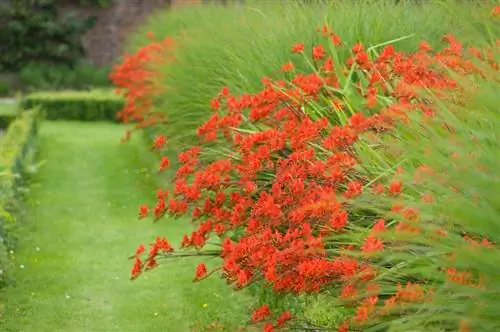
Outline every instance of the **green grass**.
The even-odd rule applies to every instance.
[[[146,167],[150,156],[139,137],[126,144],[118,143],[125,128],[115,124],[95,123],[44,122],[41,127],[39,160],[44,163],[34,178],[28,196],[28,218],[22,226],[18,251],[13,254],[16,265],[14,284],[0,291],[0,325],[3,331],[121,331],[152,331],[156,329],[172,331],[187,331],[199,321],[204,324],[218,320],[231,332],[247,320],[249,300],[242,294],[234,294],[220,279],[209,279],[202,283],[193,284],[194,261],[173,262],[148,273],[133,282],[128,279],[132,263],[126,259],[140,243],[149,243],[158,235],[165,235],[176,244],[190,225],[186,220],[162,220],[156,224],[136,219],[137,205],[153,200],[157,182]]]

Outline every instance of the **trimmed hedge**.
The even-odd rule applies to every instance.
[[[38,110],[28,110],[15,119],[7,129],[6,133],[0,140],[0,286],[9,280],[9,269],[12,264],[7,250],[13,249],[15,243],[14,228],[17,219],[21,211],[20,206],[21,198],[20,194],[25,182],[29,164],[33,159],[37,129]]]
[[[19,113],[15,105],[8,105],[0,104],[0,129],[3,130],[7,128],[16,118],[19,114]]]
[[[122,97],[117,95],[112,90],[92,90],[90,91],[71,91],[49,92],[40,92],[32,93],[23,98],[21,105],[23,108],[28,109],[35,107],[40,107],[48,120],[72,120],[91,121],[104,120],[117,121],[116,113],[122,110],[124,106],[124,101]]]

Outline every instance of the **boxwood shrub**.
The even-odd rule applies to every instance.
[[[34,160],[35,140],[37,129],[38,110],[29,110],[20,115],[10,124],[5,133],[0,139],[0,286],[7,282],[12,264],[9,255],[9,251],[14,247],[15,241],[15,231],[16,221],[22,211],[20,207],[21,201],[21,189],[24,187],[29,164]]]
[[[29,94],[23,98],[21,104],[23,108],[28,109],[35,107],[40,107],[48,120],[70,120],[93,121],[104,120],[117,121],[116,113],[120,111],[124,105],[123,98],[117,95],[111,90],[91,90],[89,91],[69,91],[47,92],[37,92]]]

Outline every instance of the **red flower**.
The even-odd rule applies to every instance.
[[[159,170],[162,171],[169,167],[170,162],[168,158],[164,156],[161,158]]]
[[[223,96],[228,96],[230,92],[229,88],[226,86],[224,86],[221,90],[220,94]]]
[[[136,257],[135,262],[135,263],[131,272],[131,279],[134,279],[138,277],[142,270],[142,262],[140,258]]]
[[[285,311],[278,317],[276,323],[277,327],[281,327],[288,321],[292,318],[292,315],[290,311]]]
[[[155,35],[154,32],[150,31],[149,30],[146,34],[147,38],[152,39],[156,36]]]
[[[215,98],[210,101],[210,105],[211,109],[215,111],[219,109],[220,107],[220,100],[217,98]]]
[[[382,232],[386,230],[385,224],[385,220],[382,218],[381,217],[372,227],[372,231],[375,232]]]
[[[332,217],[330,223],[332,227],[336,230],[338,230],[342,228],[346,225],[348,219],[348,215],[346,211],[343,211],[337,214]]]
[[[497,17],[500,16],[500,5],[495,6],[492,10],[492,15],[493,17]]]
[[[167,140],[163,135],[159,135],[154,139],[153,146],[154,149],[161,149],[166,145],[167,141]]]
[[[264,305],[254,310],[253,315],[252,313],[251,321],[255,323],[255,322],[259,322],[263,320],[272,315],[272,313],[269,308],[267,304],[264,304]]]
[[[141,205],[139,208],[139,218],[143,218],[147,216],[149,212],[149,207],[146,205]]]
[[[355,54],[357,54],[363,51],[364,49],[363,45],[362,43],[358,43],[352,47],[352,52]]]
[[[291,51],[294,53],[299,53],[303,52],[304,48],[304,44],[302,43],[297,43],[292,46]]]
[[[348,183],[346,192],[344,192],[344,196],[349,199],[349,198],[353,198],[359,196],[362,192],[362,186],[361,182],[357,181],[353,181]]]
[[[266,323],[263,328],[263,331],[266,332],[274,332],[274,328],[272,324],[270,323]]]
[[[322,27],[321,31],[323,36],[325,37],[329,35],[330,34],[330,30],[327,24],[324,24]],[[319,29],[318,30],[319,32]]]
[[[313,58],[316,62],[317,61],[323,58],[325,55],[326,54],[324,48],[321,44],[314,47],[313,48]]]
[[[136,250],[135,254],[137,255],[141,255],[140,254],[144,253],[145,249],[144,245],[141,244]]]
[[[401,181],[397,180],[393,180],[390,185],[389,190],[390,193],[394,195],[396,195],[402,192],[402,190],[403,186]]]
[[[348,322],[347,320],[343,322],[338,328],[338,332],[349,332],[349,320]]]
[[[155,206],[153,211],[156,220],[160,218],[164,213],[166,209],[166,205],[164,200],[162,199],[160,199]]]
[[[194,280],[195,281],[196,281],[200,280],[206,276],[208,272],[207,269],[206,265],[203,263],[199,263],[196,270],[196,274]]]
[[[346,284],[348,285],[344,286],[341,292],[340,297],[342,299],[349,299],[354,297],[357,293],[356,287],[352,284]]]
[[[281,70],[281,71],[285,72],[292,71],[294,69],[294,65],[291,61],[287,63],[282,65]]]
[[[333,33],[331,37],[331,39],[332,43],[336,46],[340,46],[342,44],[342,40],[341,39],[337,34]]]
[[[333,69],[333,61],[331,57],[330,58],[329,56],[323,65],[323,70],[326,72],[331,72]]]
[[[377,252],[383,250],[383,243],[379,239],[374,236],[371,235],[366,238],[364,243],[361,248],[361,251],[365,253],[370,253]]]
[[[146,269],[152,269],[158,266],[157,262],[155,258],[152,258],[148,260],[146,264]]]
[[[419,46],[420,50],[425,51],[423,52],[428,52],[432,50],[431,46],[425,41],[422,41]]]

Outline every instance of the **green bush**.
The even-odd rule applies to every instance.
[[[67,65],[50,66],[32,63],[23,67],[20,72],[20,82],[24,90],[63,90],[67,89],[78,90],[93,88],[106,87],[110,85],[108,77],[109,68],[96,68],[90,64],[85,63],[81,63],[75,67],[65,66]]]
[[[35,146],[35,139],[37,131],[37,110],[30,110],[25,112],[14,120],[8,128],[5,134],[0,140],[0,271],[0,286],[8,281],[9,276],[8,272],[11,263],[8,257],[8,251],[14,247],[15,241],[14,231],[16,225],[16,221],[21,212],[19,207],[21,200],[20,189],[24,186],[27,173],[27,167],[32,159]]]
[[[10,87],[8,83],[2,80],[0,80],[0,97],[4,97],[9,95],[10,93]]]
[[[79,120],[86,121],[109,120],[116,121],[116,113],[120,111],[124,105],[123,98],[115,94],[110,90],[93,90],[91,91],[71,91],[49,92],[40,92],[29,94],[22,100],[21,104],[23,108],[28,109],[39,106],[44,112],[48,120]]]
[[[74,65],[84,56],[81,37],[95,22],[95,18],[79,19],[72,15],[62,17],[58,15],[57,4],[51,0],[32,0],[30,1],[15,1],[12,6],[0,7],[0,69],[17,70],[21,68],[23,64],[33,61],[44,63]]]

